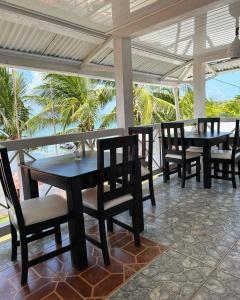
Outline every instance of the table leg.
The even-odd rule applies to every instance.
[[[205,145],[203,148],[203,172],[204,184],[204,188],[211,188],[211,176],[210,178],[211,172],[211,167],[209,162],[210,162],[211,151],[211,147],[209,145]]]
[[[229,175],[229,164],[227,163],[222,163],[222,175],[224,179],[228,179]],[[223,144],[223,150],[229,150],[229,135],[226,140]]]
[[[39,196],[38,182],[32,179],[30,174],[30,170],[25,168],[23,168],[24,178],[23,182],[24,188],[23,186],[24,194],[24,200],[32,198],[40,197]]]
[[[73,266],[79,270],[82,270],[88,266],[88,263],[86,245],[85,230],[84,221],[83,208],[82,203],[81,188],[79,180],[72,180],[67,189],[67,196],[68,206],[69,212],[73,215],[69,223],[69,232],[70,242],[72,246],[71,254],[72,262]]]

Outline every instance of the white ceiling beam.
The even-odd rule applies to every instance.
[[[96,42],[100,43],[108,37],[105,34],[99,31],[93,30],[89,28],[55,17],[35,11],[16,5],[7,2],[2,0],[0,0],[0,5],[1,17],[9,21],[15,18],[17,23],[22,23],[28,26],[32,24],[44,30],[61,34],[65,34],[76,38],[78,35],[83,38],[84,38],[90,42]],[[9,19],[9,15],[11,16]]]
[[[144,15],[139,17],[140,11],[137,16],[129,22],[121,25],[108,32],[108,33],[113,35],[117,37],[135,37],[140,36],[152,31],[157,30],[161,25],[161,28],[165,27],[177,22],[181,21],[182,19],[191,17],[194,15],[198,15],[209,10],[226,4],[231,3],[237,2],[237,0],[182,0],[178,1],[172,1],[171,5],[163,7],[161,7],[160,2],[162,1],[158,1],[155,5],[155,10],[148,13],[146,12],[146,8],[143,8]]]
[[[200,54],[195,56],[199,61],[204,62],[209,62],[213,61],[218,60],[229,58],[228,53],[228,46],[226,47],[225,45],[224,47],[220,46],[222,47],[217,47],[213,50],[207,50]]]
[[[72,60],[53,57],[40,55],[36,54],[31,54],[12,50],[0,49],[0,64],[2,65],[15,67],[20,68],[25,68],[33,70],[61,73],[70,75],[75,74],[75,75],[90,76],[96,78],[104,78],[108,79],[113,78],[113,72],[107,72],[94,67],[94,71],[91,67],[89,69],[85,68],[82,70],[80,70],[80,66],[81,62]]]
[[[165,76],[162,76],[161,80],[163,80],[170,76],[176,72],[188,66],[188,65],[192,64],[192,60],[191,60],[187,62],[186,62],[183,64],[176,67],[165,74],[163,75]]]
[[[179,55],[173,54],[169,52],[163,51],[158,49],[143,45],[133,42],[132,43],[132,53],[140,54],[141,55],[146,57],[153,58],[167,62],[169,62],[175,64],[180,64],[187,61],[187,58],[184,57]]]
[[[110,67],[97,65],[90,65],[80,70],[81,61],[76,61],[34,54],[31,54],[18,51],[10,50],[0,49],[0,65],[5,66],[10,66],[12,67],[29,69],[34,71],[51,72],[69,75],[82,76],[106,80],[115,80],[114,67]],[[160,82],[160,76],[156,75],[134,72],[133,73],[133,80],[134,82],[150,84],[158,85],[175,86],[177,82],[169,80]]]
[[[82,61],[81,68],[85,66],[94,60],[94,58],[95,58],[103,52],[101,51],[103,51],[108,47],[110,43],[112,43],[113,38],[112,37],[111,35],[110,37],[97,47]]]
[[[190,64],[186,67],[185,67],[183,71],[179,77],[179,80],[182,81],[186,79],[187,79],[188,76],[192,68],[192,64]]]

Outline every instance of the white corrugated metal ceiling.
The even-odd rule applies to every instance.
[[[0,0],[0,50],[13,50],[22,53],[29,53],[81,62],[109,36],[107,32],[127,18],[123,2],[111,0],[36,0],[32,1],[26,0],[19,1],[15,0],[2,1]],[[225,47],[234,39],[234,18],[229,14],[228,5],[224,5],[213,9],[205,13],[192,16],[160,29],[132,40],[133,50],[132,58],[133,70],[140,73],[178,80],[185,71],[185,80],[191,79],[191,69],[187,63],[192,60],[194,55],[200,55],[208,51]],[[25,10],[39,13],[57,18],[56,20],[63,20],[76,27],[75,30],[67,29],[40,21],[25,15],[19,15],[17,11],[3,9],[1,4],[19,8],[19,4]],[[91,60],[92,65],[105,66],[114,66],[113,44],[109,43],[98,55]],[[130,0],[127,14],[135,13],[140,9],[149,7],[159,0]],[[227,62],[211,65],[213,71],[217,73],[230,69],[240,68],[239,62]],[[164,0],[161,5],[167,5],[177,0]],[[112,11],[115,4],[119,10],[117,15],[113,17],[117,10]]]

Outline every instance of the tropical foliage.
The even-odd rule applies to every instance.
[[[56,74],[46,74],[43,79],[43,84],[35,89],[36,94],[29,97],[42,107],[42,111],[27,122],[30,128],[37,127],[35,128],[45,127],[51,125],[53,118],[55,123],[63,124],[63,130],[68,131],[81,131],[81,132],[94,130],[95,124],[99,117],[100,110],[105,107],[106,104],[111,101],[114,93],[113,87],[104,87],[95,82],[94,82],[87,78],[72,76],[68,76]],[[71,128],[68,127],[72,124]]]
[[[6,68],[0,68],[0,138],[3,139],[11,138],[12,139],[20,138],[23,132],[26,128],[26,122],[29,116],[29,111],[27,107],[25,102],[26,90],[27,86],[22,73],[11,72]]]
[[[0,68],[0,139],[10,138],[14,139],[20,137],[24,133],[34,132],[42,128],[48,128],[51,126],[57,134],[57,125],[61,126],[63,132],[80,132],[91,131],[97,128],[105,128],[110,126],[116,122],[116,107],[114,107],[115,87],[115,82],[95,80],[74,76],[69,76],[54,74],[45,74],[41,85],[35,88],[31,95],[26,94],[27,87],[22,73],[12,72],[5,68]],[[176,116],[173,93],[172,89],[153,87],[137,84],[133,84],[133,105],[134,121],[136,125],[143,124],[149,124],[175,120]],[[233,99],[221,102],[218,102],[211,99],[206,99],[206,116],[240,117],[240,94]],[[181,119],[188,119],[193,117],[193,100],[194,96],[193,91],[190,87],[186,87],[183,96],[179,97],[179,106]],[[41,109],[39,112],[30,116],[27,104],[36,103]],[[92,147],[95,141],[88,141],[88,146]],[[113,109],[109,111],[109,107],[113,107]]]

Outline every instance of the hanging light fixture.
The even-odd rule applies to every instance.
[[[239,24],[240,10],[240,6],[239,2],[229,6],[229,10],[230,14],[234,17],[236,21],[235,24],[235,38],[233,42],[229,45],[228,52],[228,56],[232,59],[236,58],[240,58],[240,48],[239,29]]]

